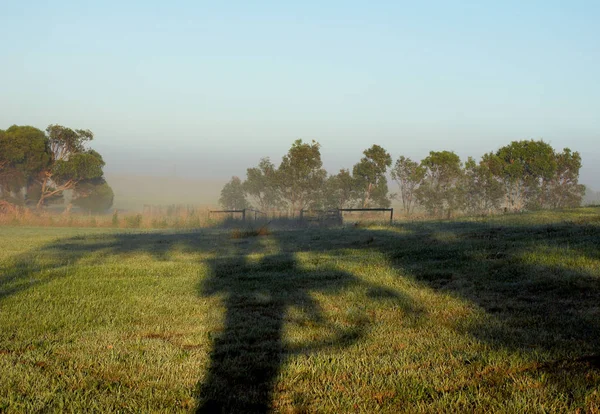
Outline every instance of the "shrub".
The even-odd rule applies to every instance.
[[[125,217],[126,226],[129,228],[139,228],[141,225],[142,219],[142,215],[140,214],[135,214],[137,215],[129,216]]]
[[[115,227],[119,227],[119,221],[118,212],[119,211],[115,210],[112,217],[112,226]]]
[[[168,223],[165,217],[161,219],[153,219],[152,222],[152,227],[155,228],[159,228],[163,229],[168,227]]]
[[[256,229],[248,229],[246,230],[234,229],[231,236],[234,239],[238,239],[251,237],[264,236],[270,235],[271,233],[266,225]]]

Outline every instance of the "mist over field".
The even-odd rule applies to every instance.
[[[254,167],[262,156],[270,156],[273,163],[278,164],[291,142],[283,142],[278,146],[279,152],[271,151],[261,153],[255,149],[246,152],[233,150],[229,152],[224,150],[220,155],[217,150],[209,148],[207,152],[197,149],[197,153],[187,153],[182,150],[167,149],[163,152],[157,151],[143,150],[129,154],[109,146],[102,151],[107,163],[105,176],[115,192],[115,209],[140,210],[145,205],[189,204],[215,207],[218,203],[220,192],[226,182],[234,175],[244,179],[247,168]],[[587,191],[584,204],[600,202],[600,157],[592,153],[582,153],[582,167],[580,173],[580,183],[586,185]],[[362,149],[357,149],[355,154],[350,154],[347,149],[328,148],[324,145],[321,150],[324,168],[332,175],[342,168],[349,168],[360,159]],[[390,192],[398,192],[396,184],[388,177]],[[461,156],[464,161],[470,155],[475,157],[482,154],[471,154],[465,151]],[[427,156],[427,151],[421,151],[413,159]],[[360,143],[350,143],[354,149],[360,147]],[[99,141],[98,147],[104,147]],[[398,200],[393,200],[395,206]],[[402,146],[401,140],[397,145]]]
[[[107,173],[107,178],[115,194],[114,208],[119,210],[136,211],[142,210],[145,205],[166,206],[175,204],[180,205],[192,205],[196,207],[214,207],[218,204],[219,194],[227,179],[199,179],[163,176],[124,174],[115,174]]]

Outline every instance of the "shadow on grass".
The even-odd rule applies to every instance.
[[[268,236],[278,248],[256,260],[251,254],[265,252],[259,237],[233,244],[227,233],[144,233],[72,238],[56,242],[16,259],[14,270],[6,269],[0,287],[0,300],[43,281],[29,282],[39,268],[59,270],[87,258],[90,253],[98,253],[98,263],[110,255],[149,254],[157,260],[167,260],[174,249],[185,252],[205,252],[213,255],[208,261],[211,270],[209,277],[201,281],[198,290],[200,296],[223,295],[226,310],[224,331],[215,339],[208,374],[198,386],[200,401],[198,412],[267,412],[271,408],[274,383],[286,356],[294,352],[310,352],[325,347],[347,347],[368,334],[368,323],[357,323],[352,328],[340,329],[326,321],[318,304],[310,295],[315,292],[334,293],[364,282],[354,275],[335,269],[308,270],[297,262],[296,252],[327,252],[337,254],[349,249],[383,253],[393,265],[428,288],[449,293],[477,305],[498,322],[492,325],[471,325],[458,329],[496,348],[525,353],[541,351],[549,352],[555,360],[541,362],[539,369],[552,373],[549,378],[561,386],[560,370],[582,375],[589,369],[597,369],[600,350],[600,275],[598,269],[600,237],[600,228],[594,225],[567,223],[544,225],[499,226],[492,224],[468,222],[408,223],[395,228],[372,229],[366,228],[281,231]],[[302,308],[312,322],[332,330],[331,337],[322,342],[309,343],[299,349],[288,349],[282,339],[286,313],[291,307]],[[369,297],[394,300],[416,313],[420,312],[419,305],[379,286],[368,286]],[[43,264],[31,258],[47,257]]]
[[[417,280],[438,291],[450,292],[476,304],[501,322],[500,326],[490,330],[487,326],[471,327],[469,334],[497,346],[515,349],[542,349],[554,351],[596,353],[600,352],[600,324],[598,303],[600,303],[600,258],[597,253],[600,242],[600,227],[567,223],[535,226],[501,227],[475,223],[447,223],[436,224],[425,229],[421,226],[405,226],[414,233],[404,237],[382,230],[379,249],[385,251],[394,265],[400,267]]]
[[[288,356],[297,353],[311,353],[325,348],[342,349],[359,341],[368,333],[369,323],[367,315],[354,315],[352,326],[343,328],[327,320],[319,304],[313,297],[313,293],[335,294],[356,286],[362,286],[370,300],[394,301],[406,313],[420,313],[420,308],[405,295],[382,286],[371,284],[350,273],[331,267],[320,267],[310,271],[298,261],[296,253],[303,251],[324,251],[328,248],[308,233],[303,233],[304,239],[298,240],[296,232],[276,232],[268,239],[275,242],[275,252],[268,252],[258,260],[251,260],[252,253],[260,253],[265,250],[259,239],[254,239],[236,253],[228,257],[219,257],[209,260],[211,275],[200,283],[200,296],[224,294],[226,313],[223,333],[214,342],[207,378],[199,386],[200,404],[197,413],[232,413],[245,412],[264,413],[272,410],[272,395],[279,370]],[[291,308],[301,309],[312,325],[326,329],[330,333],[325,338],[291,346],[283,343],[283,331],[286,316]]]
[[[340,347],[349,346],[363,336],[367,328],[366,321],[347,329],[342,329],[330,324],[324,317],[318,303],[311,297],[311,292],[336,292],[361,282],[351,274],[334,270],[314,272],[305,270],[297,263],[292,254],[283,253],[268,256],[258,262],[249,263],[244,255],[231,259],[216,259],[211,261],[212,275],[201,284],[201,295],[225,294],[226,313],[224,330],[214,343],[209,371],[206,379],[199,387],[200,404],[197,413],[238,412],[268,412],[271,408],[274,383],[284,359],[290,352],[282,341],[285,315],[291,307],[301,308],[313,324],[326,326],[332,330],[332,335],[323,342],[307,344],[301,347],[301,352],[311,352],[323,346]]]
[[[382,286],[373,285],[349,273],[333,268],[320,267],[316,270],[308,270],[298,262],[294,252],[306,249],[297,244],[296,233],[288,231],[267,235],[273,246],[266,252],[260,236],[241,240],[232,239],[231,232],[212,233],[208,232],[181,233],[161,232],[77,237],[61,240],[19,257],[13,273],[4,275],[0,290],[0,300],[21,291],[53,280],[66,274],[63,270],[78,263],[101,264],[109,257],[124,257],[147,254],[158,260],[168,260],[175,249],[181,253],[206,253],[210,258],[200,260],[210,266],[209,276],[199,282],[198,291],[199,297],[224,295],[225,316],[223,332],[214,340],[208,372],[197,388],[200,403],[197,409],[198,413],[241,412],[263,413],[271,410],[274,384],[282,364],[290,354],[309,353],[328,348],[342,349],[359,341],[368,332],[368,318],[364,315],[353,315],[351,327],[342,327],[328,320],[316,300],[312,297],[313,293],[335,294],[359,285],[365,288],[371,300],[397,300],[405,312],[419,312],[409,298]],[[312,328],[324,328],[328,333],[326,337],[290,346],[283,343],[283,329],[286,322],[285,318],[291,308],[301,310]],[[41,269],[55,276],[35,279],[34,274]],[[250,259],[255,253],[262,257],[258,261]],[[309,243],[311,239],[303,238],[302,243]]]

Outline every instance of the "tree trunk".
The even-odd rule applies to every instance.
[[[372,190],[372,183],[369,183],[368,186],[364,202],[363,203],[363,208],[367,208],[370,200],[370,194]]]
[[[36,207],[38,210],[42,208],[44,201],[46,197],[45,194],[47,186],[47,183],[49,179],[49,177],[47,174],[46,177],[43,179],[42,186],[40,193],[40,199],[39,199],[37,204]]]

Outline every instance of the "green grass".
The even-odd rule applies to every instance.
[[[362,227],[244,232],[245,238],[230,230],[124,232],[107,229],[0,228],[0,412],[68,411],[129,412],[268,412],[598,412],[600,405],[600,207],[456,221],[414,222]]]

